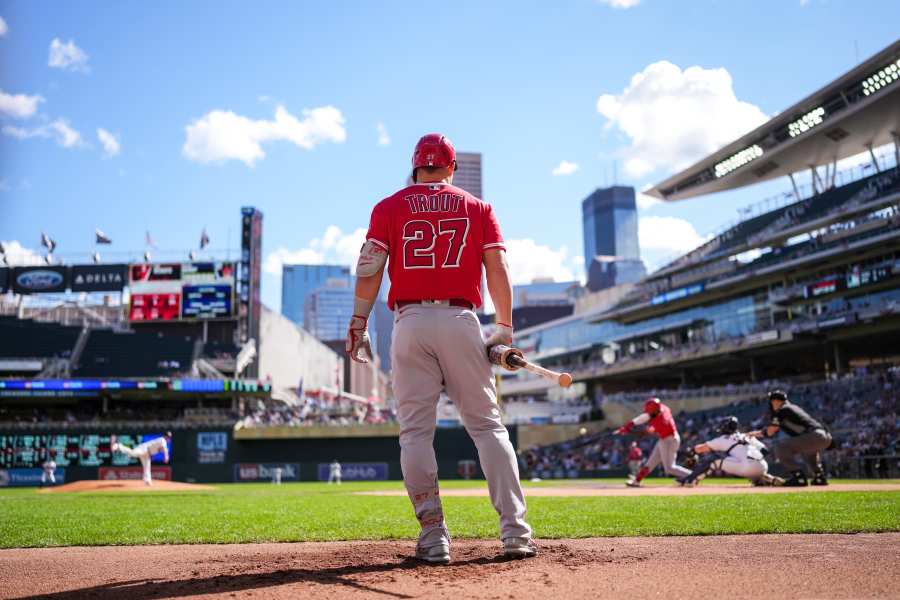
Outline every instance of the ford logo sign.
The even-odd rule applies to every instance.
[[[16,279],[17,285],[24,289],[35,290],[46,290],[58,288],[63,284],[64,280],[63,275],[55,271],[47,270],[34,270],[20,274]]]

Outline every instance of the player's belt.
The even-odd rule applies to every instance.
[[[474,308],[471,302],[465,299],[457,298],[451,298],[453,299],[441,300],[426,299],[420,300],[399,300],[395,302],[395,306],[399,309],[411,305],[442,306],[449,306],[470,309]]]

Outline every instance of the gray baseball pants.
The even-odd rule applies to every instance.
[[[677,453],[680,446],[680,436],[676,432],[674,435],[659,440],[651,452],[647,462],[646,467],[650,474],[660,463],[668,475],[675,477],[684,477],[691,474],[691,471],[676,464]]]
[[[817,429],[806,433],[784,439],[775,446],[774,452],[778,460],[789,471],[802,471],[812,476],[821,468],[820,453],[830,445],[832,439],[829,433],[821,429]]]
[[[464,426],[476,445],[482,470],[486,477],[491,501],[500,518],[501,537],[531,537],[531,527],[525,522],[526,504],[519,478],[517,459],[506,429],[501,421],[491,366],[487,358],[480,323],[472,310],[442,305],[407,305],[396,311],[392,341],[393,390],[396,399],[400,429],[401,465],[405,485],[421,527],[419,544],[423,549],[449,541],[438,489],[438,471],[433,442],[436,426],[436,411],[440,393],[444,388],[458,411]]]

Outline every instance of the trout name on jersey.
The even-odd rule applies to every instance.
[[[458,212],[463,199],[462,195],[450,193],[441,193],[432,195],[418,194],[410,194],[404,197],[408,204],[410,209],[413,214],[430,212],[435,213],[453,213]]]

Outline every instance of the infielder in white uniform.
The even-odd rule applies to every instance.
[[[342,470],[341,464],[335,459],[330,463],[329,468],[329,475],[328,484],[335,483],[339,485],[341,484]]]
[[[757,485],[777,485],[784,480],[768,474],[768,466],[764,457],[768,450],[759,440],[738,431],[739,422],[736,417],[731,416],[723,419],[718,428],[719,436],[713,439],[695,446],[694,450],[700,457],[691,474],[677,481],[684,486],[694,486],[711,470],[716,470],[729,475],[748,478]]]
[[[151,467],[151,457],[156,454],[162,452],[164,457],[163,462],[168,464],[169,460],[169,456],[168,447],[171,442],[172,436],[171,432],[167,432],[164,436],[159,438],[155,438],[139,445],[134,448],[130,448],[121,444],[114,440],[111,445],[112,452],[120,452],[134,458],[138,458],[142,464],[143,470],[143,480],[146,486],[152,486]]]

